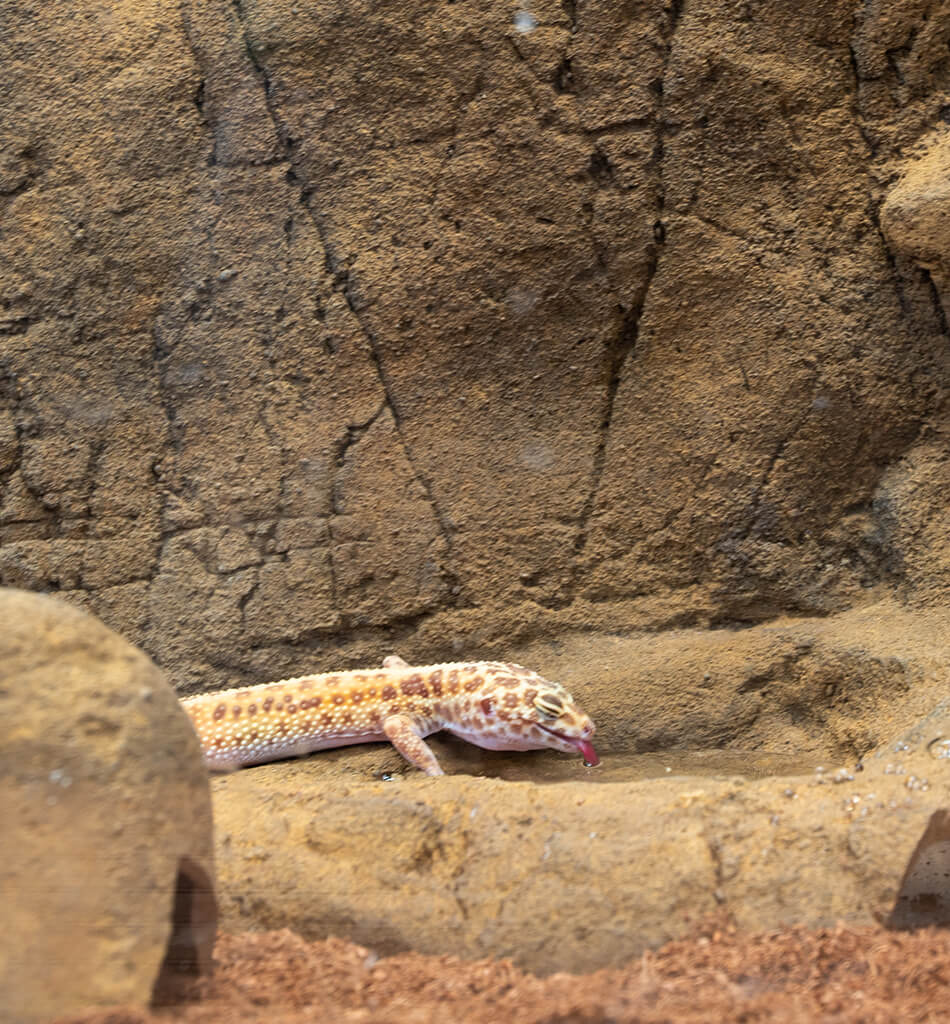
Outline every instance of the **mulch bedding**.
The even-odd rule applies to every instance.
[[[556,974],[542,979],[518,969],[506,960],[463,961],[453,957],[408,953],[380,959],[368,950],[343,940],[308,941],[287,930],[219,936],[214,977],[193,982],[178,1002],[148,1012],[118,1008],[63,1018],[56,1024],[206,1024],[336,1022],[340,1024],[422,1024],[427,1021],[460,1024],[563,1024],[691,1022],[892,1022],[950,1021],[950,931],[930,928],[907,934],[875,927],[811,930],[795,927],[772,933],[741,933],[724,921],[707,923],[690,936],[643,955],[625,967],[583,975]]]

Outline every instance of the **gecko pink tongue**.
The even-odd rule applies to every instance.
[[[589,766],[595,766],[599,764],[600,760],[595,750],[590,742],[585,740],[576,740],[577,746],[584,758],[585,763]]]

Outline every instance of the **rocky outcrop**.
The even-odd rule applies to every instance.
[[[149,659],[88,615],[52,598],[0,589],[0,801],[0,876],[4,927],[0,936],[0,1022],[27,1024],[91,1006],[125,1002],[143,1005],[178,973],[208,970],[215,929],[211,811],[207,778],[195,736],[170,687]]]
[[[506,2],[358,5],[294,0],[116,4],[77,16],[0,0],[8,61],[0,162],[0,583],[60,593],[142,646],[182,692],[404,658],[515,657],[571,684],[598,719],[609,748],[655,752],[712,746],[850,763],[934,708],[947,663],[938,643],[949,574],[947,363],[942,184],[950,28],[946,13],[918,4],[611,3],[539,0],[520,11]],[[381,752],[334,754],[217,781],[229,920],[341,931],[377,945],[517,953],[525,964],[580,967],[603,960],[615,929],[618,957],[675,931],[687,917],[723,900],[770,920],[883,912],[936,798],[883,771],[868,789],[769,782],[553,783],[540,789],[476,779],[363,783],[359,766],[394,764]],[[317,798],[308,773],[349,765]],[[258,864],[275,865],[272,895],[259,887]],[[231,804],[261,820],[251,834]]]
[[[56,589],[144,646],[185,690],[291,674],[303,662],[360,664],[413,644],[425,659],[500,652],[513,635],[555,634],[561,627],[651,629],[841,610],[896,591],[908,602],[940,599],[948,572],[930,524],[942,501],[938,452],[945,423],[946,330],[926,272],[895,256],[875,214],[894,173],[944,110],[946,22],[911,5],[863,6],[832,0],[816,6],[535,4],[521,17],[506,3],[357,7],[246,2],[126,5],[76,23],[6,4],[6,36],[14,50],[0,161],[0,580],[32,589]],[[36,69],[70,68],[54,81]]]
[[[950,486],[950,431],[944,417],[940,417],[926,424],[918,442],[905,458],[887,469],[879,484],[878,499],[888,535],[892,561],[902,580],[901,588],[912,600],[938,602],[946,600],[946,584],[950,574],[950,508],[938,495],[946,495]],[[950,306],[950,140],[943,131],[926,137],[912,157],[896,162],[895,171],[900,178],[887,193],[881,209],[881,226],[894,254],[897,265],[929,282],[946,320]]]
[[[225,929],[290,927],[308,937],[345,936],[383,953],[409,949],[465,956],[508,956],[533,971],[586,970],[618,964],[683,933],[699,919],[725,908],[743,928],[768,929],[795,922],[815,926],[886,919],[901,924],[942,923],[950,898],[945,868],[946,767],[950,741],[946,615],[927,621],[884,607],[831,619],[657,638],[584,637],[562,642],[540,663],[549,675],[564,679],[600,722],[601,767],[592,770],[549,753],[493,754],[435,736],[431,741],[449,775],[425,780],[388,747],[349,748],[240,772],[213,780]],[[643,696],[644,707],[630,707],[619,699],[632,690]],[[592,672],[599,682],[583,689]]]

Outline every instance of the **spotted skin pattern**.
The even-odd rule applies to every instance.
[[[413,668],[394,655],[385,659],[382,669],[313,675],[224,691],[211,692],[180,701],[198,734],[209,769],[228,770],[346,745],[388,740],[409,762],[430,776],[445,774],[423,738],[444,729],[483,748],[495,750],[525,750],[549,748],[566,752],[580,752],[590,766],[600,762],[590,740],[596,728],[565,688],[520,665],[500,662],[450,663]]]

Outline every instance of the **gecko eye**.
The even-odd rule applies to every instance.
[[[536,710],[546,717],[551,718],[556,718],[560,716],[564,713],[564,708],[563,703],[557,695],[553,694],[542,694],[535,698],[534,703]]]

